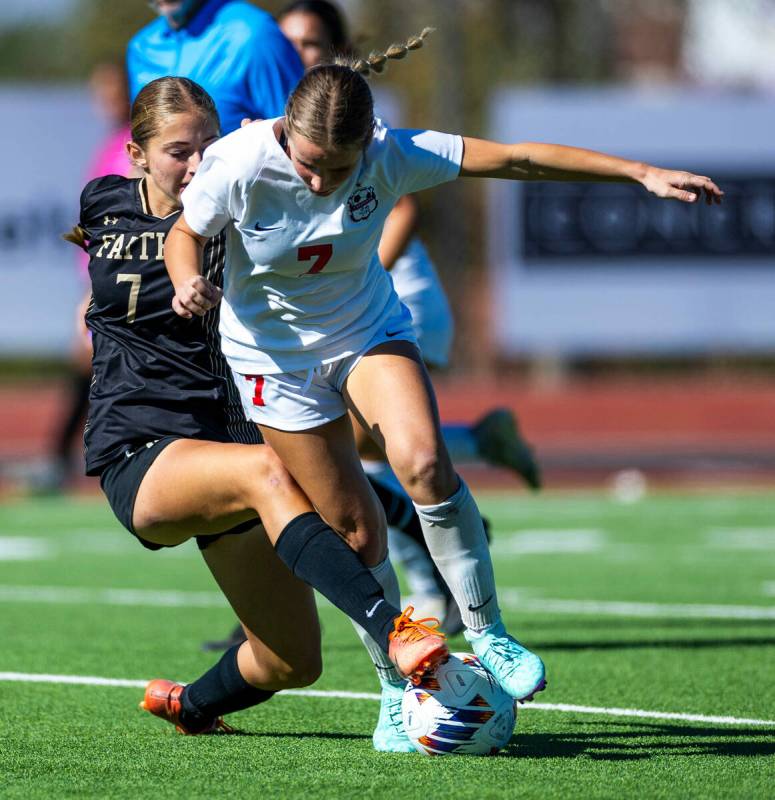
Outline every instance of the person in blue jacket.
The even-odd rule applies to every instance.
[[[130,40],[127,51],[127,66],[132,102],[143,87],[154,79],[168,75],[186,77],[201,85],[214,100],[220,116],[222,133],[226,134],[240,127],[241,120],[282,116],[287,98],[303,74],[302,63],[294,48],[281,32],[270,14],[242,0],[154,0],[149,4],[160,14],[158,18],[142,29]]]

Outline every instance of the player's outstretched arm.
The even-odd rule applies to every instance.
[[[173,310],[179,315],[185,318],[191,318],[195,315],[203,316],[221,300],[222,290],[215,286],[201,274],[203,252],[208,239],[194,232],[181,215],[167,236],[164,251],[165,264],[175,291],[172,303]]]
[[[489,141],[464,137],[464,153],[460,173],[461,177],[487,177],[518,180],[596,181],[634,182],[642,184],[647,190],[662,198],[673,198],[685,202],[693,202],[703,193],[708,204],[720,203],[723,193],[710,178],[683,171],[662,169],[642,162],[632,161],[585,149],[552,144],[536,143],[501,144]]]

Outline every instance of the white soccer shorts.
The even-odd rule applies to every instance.
[[[417,344],[412,328],[410,316],[404,310],[403,314],[389,318],[361,351],[330,363],[299,371],[273,374],[248,374],[232,370],[246,416],[255,423],[286,431],[299,431],[315,428],[337,419],[348,411],[342,395],[342,390],[346,379],[362,358],[375,347],[385,342],[406,341]]]

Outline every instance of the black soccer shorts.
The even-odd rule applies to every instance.
[[[143,546],[150,550],[158,550],[175,545],[163,545],[147,541],[137,534],[132,524],[134,508],[139,488],[148,470],[161,452],[170,444],[181,437],[167,436],[146,444],[127,444],[123,449],[129,456],[123,455],[117,458],[106,466],[100,475],[100,484],[116,517],[127,530],[134,535]],[[203,550],[222,536],[242,533],[254,527],[261,520],[257,517],[220,533],[195,536],[199,549]]]

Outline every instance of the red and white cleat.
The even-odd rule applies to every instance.
[[[147,684],[143,701],[138,705],[142,709],[148,711],[154,715],[173,724],[178,732],[185,735],[198,735],[218,733],[233,733],[234,729],[226,723],[220,717],[206,723],[204,727],[193,729],[183,724],[180,719],[182,708],[180,698],[184,685],[169,680],[161,679],[154,679]]]
[[[439,621],[435,618],[426,618],[415,621],[410,618],[415,609],[409,605],[394,623],[394,631],[390,633],[388,655],[400,675],[415,684],[419,683],[424,675],[431,673],[450,656],[445,640],[445,636],[438,628]]]

